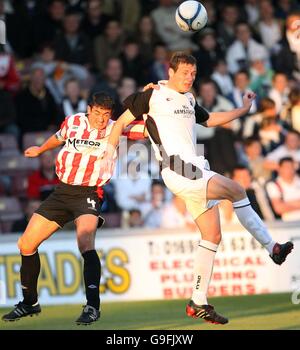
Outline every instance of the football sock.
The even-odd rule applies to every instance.
[[[201,240],[197,248],[194,263],[194,275],[193,288],[192,299],[196,305],[203,305],[207,304],[207,297],[206,297],[212,273],[214,260],[218,245],[209,241]]]
[[[33,255],[27,256],[21,255],[21,270],[20,268],[21,285],[23,296],[23,303],[29,305],[33,305],[37,303],[38,299],[37,288],[37,284],[38,278],[40,271],[40,258],[37,250]]]
[[[83,269],[85,288],[87,301],[87,305],[92,306],[98,310],[100,306],[100,301],[99,290],[101,274],[101,267],[100,260],[96,251],[94,250],[90,250],[82,254],[84,261],[84,269]]]
[[[252,208],[248,198],[247,197],[239,201],[233,203],[234,210],[241,224],[252,234],[254,238],[264,246],[270,254],[272,254],[275,243],[272,238],[263,222],[258,215]]]

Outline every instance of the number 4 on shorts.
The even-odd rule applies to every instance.
[[[96,201],[94,200],[89,199],[91,198],[87,198],[87,203],[92,205],[92,208],[95,209],[96,203]]]

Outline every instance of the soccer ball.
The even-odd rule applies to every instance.
[[[181,30],[186,31],[198,31],[206,25],[207,21],[207,12],[204,6],[200,2],[196,1],[189,0],[185,1],[179,5],[176,11],[175,19],[177,24]]]

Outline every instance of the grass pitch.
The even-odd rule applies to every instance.
[[[186,300],[159,301],[125,302],[103,303],[102,308],[102,315],[100,320],[91,326],[78,326],[74,322],[82,310],[80,305],[48,306],[42,306],[42,313],[37,317],[27,317],[18,321],[7,323],[0,320],[0,330],[7,330],[120,330],[289,330],[300,330],[300,304],[296,305],[291,302],[291,294],[273,294],[269,295],[245,296],[216,298],[212,298],[208,301],[213,304],[219,313],[229,318],[229,324],[221,326],[212,325],[202,321],[189,318],[185,314]],[[8,309],[0,309],[0,318]]]

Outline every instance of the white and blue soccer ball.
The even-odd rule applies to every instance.
[[[198,31],[202,29],[207,23],[207,12],[204,6],[198,1],[189,0],[185,1],[179,5],[176,11],[175,19],[177,24],[181,30],[186,31]]]

